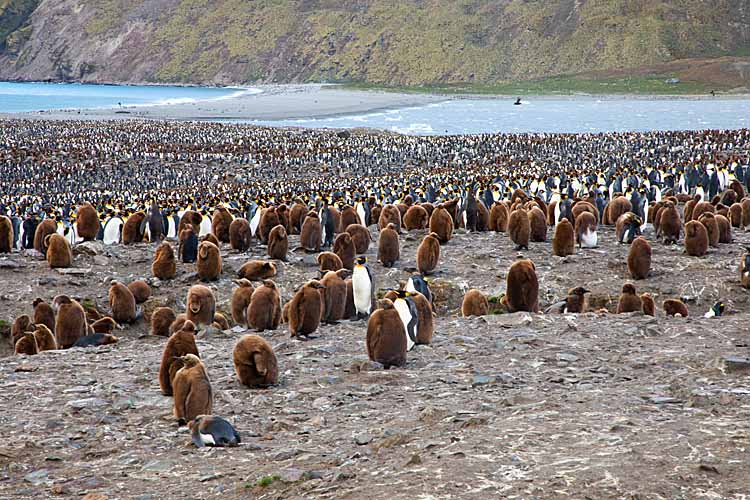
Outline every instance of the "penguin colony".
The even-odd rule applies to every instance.
[[[100,240],[106,245],[153,245],[153,260],[149,279],[108,283],[109,316],[95,318],[79,299],[63,295],[33,301],[33,315],[18,316],[11,328],[16,354],[37,355],[43,351],[114,344],[120,340],[112,332],[143,320],[142,304],[154,294],[148,282],[153,279],[169,281],[191,269],[197,278],[185,292],[184,312],[160,306],[148,317],[150,334],[165,338],[157,380],[164,395],[173,397],[174,420],[190,427],[195,446],[236,445],[242,440],[227,421],[213,414],[212,368],[201,359],[195,336],[210,327],[228,331],[234,323],[256,332],[238,338],[231,356],[238,383],[251,388],[273,388],[284,369],[262,332],[284,327],[292,338],[309,341],[340,321],[361,321],[363,350],[384,368],[408,366],[409,355],[433,340],[435,311],[428,276],[440,274],[441,255],[461,251],[453,241],[457,232],[494,232],[528,255],[513,262],[505,277],[500,304],[509,312],[539,312],[542,298],[533,257],[535,249],[548,246],[560,259],[598,247],[598,225],[615,226],[615,240],[630,247],[625,267],[633,280],[650,280],[652,263],[666,246],[683,244],[686,255],[701,257],[720,245],[732,242],[732,232],[750,226],[750,168],[729,153],[701,163],[680,162],[689,146],[665,153],[657,169],[646,162],[614,167],[584,138],[560,138],[589,147],[584,167],[575,168],[521,154],[523,143],[514,136],[492,136],[448,160],[421,138],[409,142],[400,137],[355,136],[355,144],[340,146],[325,163],[341,166],[345,175],[300,179],[282,174],[310,161],[314,153],[295,137],[277,157],[251,148],[279,132],[269,129],[204,125],[236,146],[233,151],[167,148],[185,125],[152,124],[165,138],[158,151],[131,133],[134,174],[124,177],[112,160],[120,153],[102,148],[96,162],[81,161],[73,170],[72,181],[45,174],[49,165],[25,164],[22,170],[13,165],[19,150],[8,146],[8,139],[30,125],[21,123],[14,129],[0,125],[3,165],[15,176],[13,182],[0,178],[0,252],[45,258],[52,269],[75,266],[74,249],[84,241]],[[373,242],[383,269],[415,262],[417,274],[379,298],[379,277],[364,256]],[[315,253],[316,268],[296,290],[280,290],[273,279],[296,254]],[[654,297],[648,291],[639,295],[634,283],[625,283],[616,306],[617,313],[657,314]],[[226,277],[224,257],[252,253],[257,258],[240,265],[232,297],[216,297],[210,283]],[[570,290],[562,302],[545,305],[545,314],[588,312],[588,290],[571,279]],[[399,154],[362,175],[350,165],[366,166],[374,160],[354,155],[365,145],[377,145],[387,140]],[[489,315],[492,305],[485,291],[469,288],[462,301],[462,317]],[[176,167],[177,162],[218,165],[243,164],[242,174],[231,176],[209,167],[198,173]],[[642,148],[691,138],[687,131],[666,136],[655,133],[637,136]],[[626,156],[632,136],[617,134],[603,138],[613,155]],[[86,190],[86,176],[112,175],[110,190],[92,193]],[[665,316],[689,316],[686,304],[675,297],[661,302]],[[739,255],[739,284],[750,289],[750,253]],[[262,164],[282,173],[266,183],[248,183],[244,176],[265,175]],[[411,236],[421,242],[413,255],[403,255],[401,242]],[[40,122],[50,134],[62,131],[70,124]],[[733,131],[734,144],[750,142],[750,131]],[[727,306],[719,300],[706,315],[721,316]],[[102,131],[126,129],[129,124],[96,124]],[[231,301],[227,317],[217,310],[217,299]],[[415,164],[430,164],[434,167],[402,167],[406,158]],[[55,144],[80,153],[80,144]],[[323,132],[312,132],[314,139],[325,141]],[[484,161],[489,151],[496,155],[491,164]],[[512,173],[520,160],[522,175]],[[291,248],[290,237],[296,238],[300,246]]]

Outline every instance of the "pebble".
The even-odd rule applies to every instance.
[[[24,476],[24,480],[30,483],[35,486],[45,483],[49,477],[49,471],[46,469],[40,469],[35,471]]]
[[[143,466],[142,470],[152,472],[165,472],[171,470],[175,465],[172,461],[164,460],[154,460],[147,463]]]
[[[677,398],[672,397],[660,396],[649,396],[649,401],[656,404],[676,404],[684,402]]]
[[[497,382],[497,378],[493,376],[483,375],[477,374],[479,375],[475,375],[472,383],[472,387],[476,387],[486,385],[493,384]]]
[[[731,355],[729,356],[723,356],[720,361],[723,369],[726,373],[734,373],[741,372],[750,371],[750,357],[746,357]]]
[[[355,436],[354,440],[357,445],[362,446],[369,444],[373,440],[373,436],[372,436],[368,434],[360,434],[362,435]]]
[[[107,401],[99,398],[85,398],[87,399],[74,400],[67,403],[67,406],[77,410],[99,408],[104,407],[108,405]]]
[[[579,359],[576,355],[568,353],[558,353],[556,357],[557,357],[558,360],[565,361],[571,363],[576,361]]]

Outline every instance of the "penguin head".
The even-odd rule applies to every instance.
[[[378,308],[381,309],[386,310],[395,308],[394,307],[394,305],[392,301],[384,298],[385,299],[380,299],[377,304]]]
[[[326,289],[326,286],[322,285],[319,281],[315,280],[310,280],[306,285],[307,287],[315,289]]]
[[[367,257],[363,256],[360,256],[356,258],[356,264],[361,265],[365,265],[367,262]]]
[[[707,317],[709,313],[711,315],[708,317],[720,317],[723,313],[725,311],[726,307],[725,303],[722,301],[718,301],[712,306],[707,315]]]
[[[582,296],[587,293],[590,293],[590,290],[588,290],[583,287],[578,286],[580,287],[573,288],[570,292],[571,295],[577,295]]]
[[[188,354],[179,358],[182,362],[184,366],[189,368],[198,365],[200,362],[200,358],[193,354]]]
[[[263,286],[273,289],[277,288],[276,287],[276,285],[274,281],[269,279],[266,279],[262,281]]]

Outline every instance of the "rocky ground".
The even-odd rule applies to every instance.
[[[495,297],[504,291],[506,270],[518,254],[506,235],[460,233],[446,246],[433,282],[438,312],[433,344],[410,351],[406,368],[384,371],[366,361],[364,321],[321,327],[318,338],[307,342],[292,340],[285,329],[264,333],[280,357],[280,385],[267,390],[251,390],[238,385],[230,357],[240,329],[204,332],[197,341],[215,390],[214,412],[232,421],[243,436],[243,446],[233,449],[197,449],[172,417],[172,399],[160,395],[157,374],[165,339],[150,336],[144,320],[117,333],[121,340],[114,346],[50,352],[31,357],[11,355],[6,344],[0,368],[0,429],[0,499],[75,498],[94,493],[116,499],[302,498],[412,498],[425,500],[455,498],[747,498],[750,493],[750,363],[724,357],[749,357],[748,292],[738,287],[739,244],[723,245],[704,258],[687,257],[680,248],[655,244],[651,277],[636,283],[638,290],[654,293],[659,307],[656,318],[599,312],[574,315],[497,314],[476,319],[457,316],[463,291],[473,286]],[[8,321],[32,310],[32,299],[67,293],[105,309],[109,279],[149,278],[153,245],[145,245],[78,248],[74,266],[82,271],[67,275],[48,269],[45,262],[17,254],[0,260],[0,317]],[[551,255],[551,243],[533,243],[525,255],[536,262],[542,307],[562,297],[568,288],[582,284],[591,290],[594,305],[612,310],[627,273],[627,246],[615,244],[612,228],[600,228],[601,247],[562,259]],[[286,301],[297,285],[317,274],[313,255],[292,254],[276,278]],[[395,286],[410,274],[421,232],[402,236],[402,257],[397,270],[372,265],[379,287]],[[154,283],[155,301],[183,310],[187,288],[196,281],[193,267],[185,264],[174,282]],[[259,245],[247,257],[224,249],[225,273],[213,286],[221,309],[227,309],[236,269],[249,258],[263,254]],[[691,318],[665,318],[660,309],[662,299],[681,296],[688,302]],[[728,313],[715,320],[701,317],[718,298],[728,303]],[[736,232],[738,243],[750,242],[749,234]]]

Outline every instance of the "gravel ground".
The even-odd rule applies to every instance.
[[[739,244],[723,245],[704,258],[687,257],[680,248],[655,245],[651,277],[635,283],[639,292],[652,292],[658,307],[656,319],[638,314],[617,315],[601,311],[575,315],[498,314],[480,318],[458,317],[462,293],[471,286],[493,296],[504,292],[507,268],[518,256],[506,235],[459,233],[445,248],[433,283],[438,315],[433,344],[410,351],[406,368],[384,371],[366,360],[364,320],[323,326],[314,341],[294,341],[284,328],[263,334],[274,347],[280,362],[280,384],[267,390],[246,389],[237,382],[231,360],[232,347],[243,332],[211,330],[199,335],[198,346],[215,391],[214,412],[234,422],[244,441],[235,449],[196,449],[171,416],[172,400],[160,394],[156,376],[165,339],[149,336],[145,320],[118,332],[119,344],[97,348],[47,352],[32,357],[12,356],[5,338],[0,366],[0,423],[5,435],[0,450],[0,499],[103,497],[118,499],[281,498],[526,498],[737,498],[750,497],[750,363],[726,363],[725,356],[749,357],[748,292],[738,285]],[[78,252],[74,264],[84,274],[60,274],[32,256],[15,254],[0,261],[0,316],[7,320],[32,311],[32,299],[64,293],[93,301],[105,312],[108,281],[149,278],[153,244],[132,247],[91,245],[93,252]],[[627,246],[615,244],[613,228],[600,228],[601,247],[562,259],[551,255],[551,243],[533,243],[525,255],[536,262],[542,307],[564,296],[567,288],[586,285],[597,308],[614,309],[621,286],[627,279]],[[414,269],[414,253],[423,233],[402,234],[402,260],[391,270],[372,264],[379,289],[396,285]],[[317,274],[313,255],[292,254],[276,278],[286,301],[299,284]],[[192,265],[181,265],[177,280],[154,284],[155,301],[183,310],[186,291],[196,280]],[[227,309],[236,269],[248,259],[263,255],[258,245],[247,257],[224,248],[225,272],[213,286],[220,308]],[[684,297],[690,310],[690,318],[665,318],[659,304],[669,297]],[[729,305],[722,318],[707,320],[701,316],[719,298]],[[736,232],[737,243],[750,243],[747,233]]]

